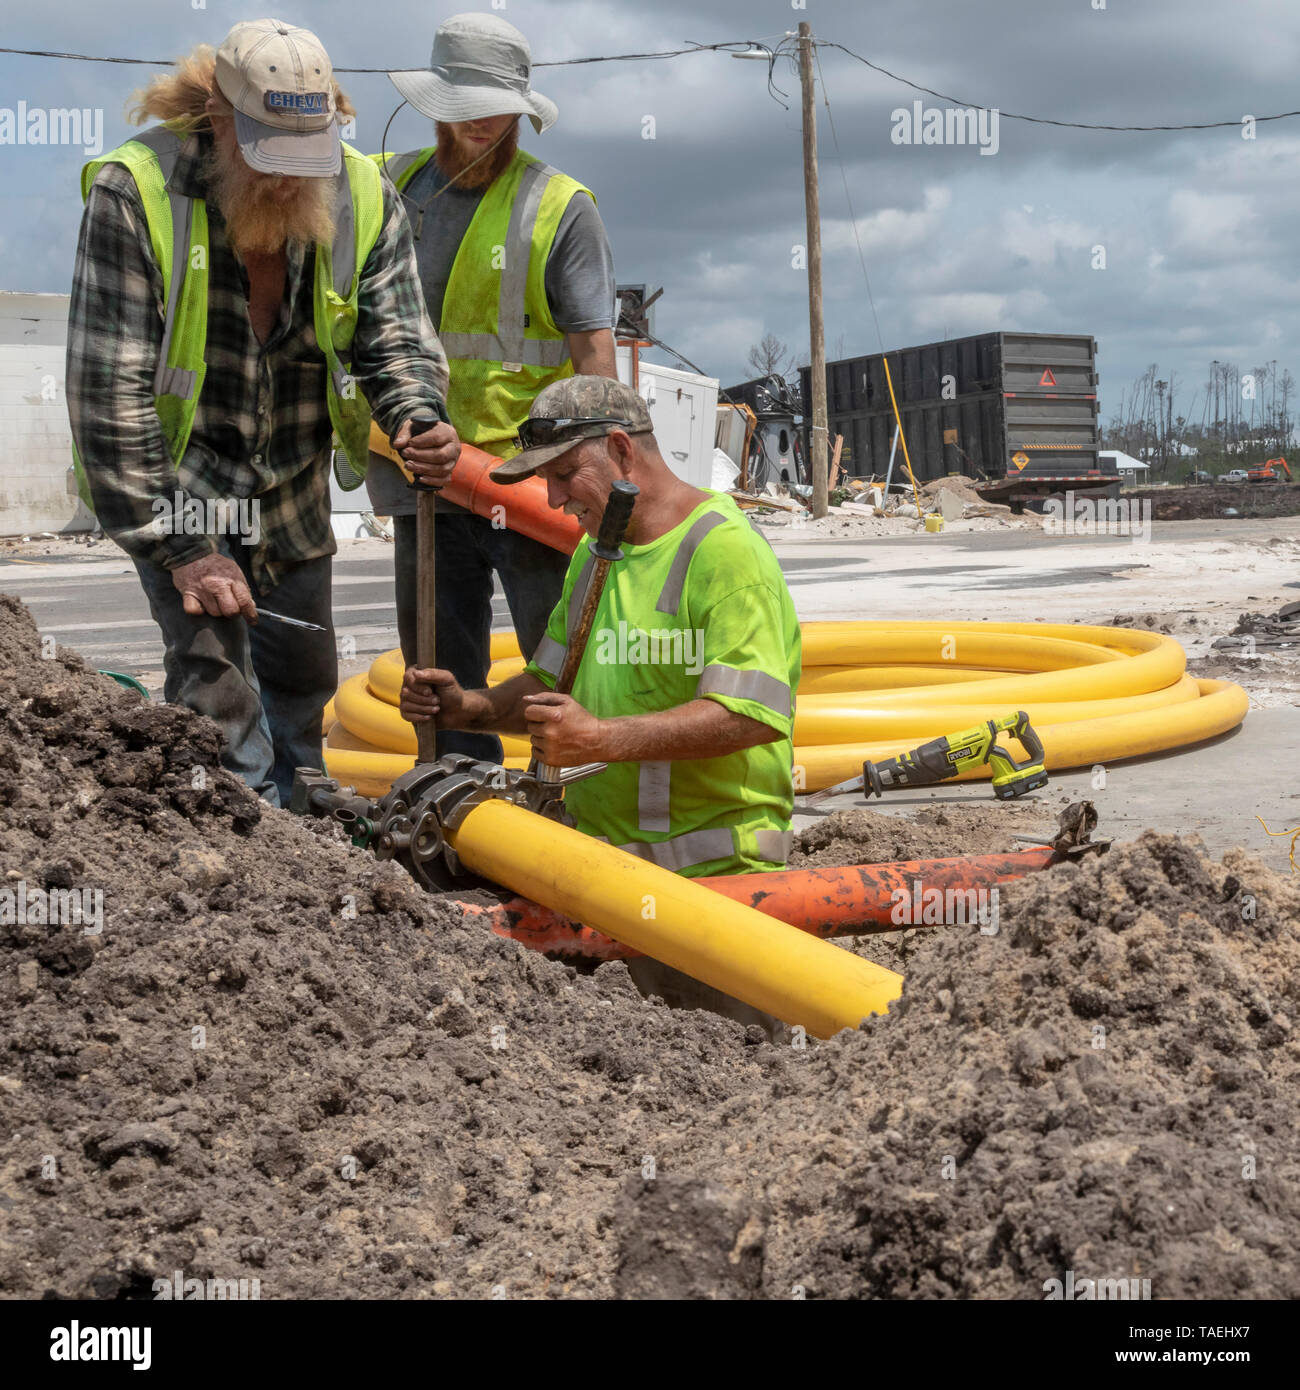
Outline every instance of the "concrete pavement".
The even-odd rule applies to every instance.
[[[1204,619],[1205,639],[1229,630],[1242,607],[1268,610],[1300,591],[1300,521],[1155,523],[1150,544],[1133,545],[1127,538],[1046,535],[1026,530],[861,539],[777,537],[773,541],[801,618],[986,618],[992,620],[1109,622],[1115,613],[1172,609]],[[1276,867],[1287,868],[1287,839],[1268,837],[1255,818],[1259,814],[1275,830],[1300,824],[1300,791],[1293,771],[1300,762],[1300,708],[1254,708],[1242,729],[1195,750],[1109,765],[1105,789],[1094,789],[1090,771],[1053,775],[1053,791],[1044,802],[1045,829],[1051,830],[1061,791],[1095,800],[1102,816],[1100,833],[1124,838],[1144,828],[1200,832],[1215,854],[1234,844],[1249,846]],[[42,632],[80,651],[91,665],[134,674],[153,690],[162,688],[161,647],[134,570],[124,555],[105,541],[91,549],[64,541],[48,555],[0,551],[0,590],[17,594],[28,604]],[[363,669],[375,655],[396,645],[390,544],[370,539],[340,542],[333,578],[336,623],[345,673]],[[897,814],[932,801],[990,798],[986,783],[872,802],[873,808]],[[494,597],[494,627],[510,626],[503,595]],[[826,807],[865,803],[842,797]]]

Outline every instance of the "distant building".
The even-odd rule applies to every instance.
[[[72,477],[72,445],[65,390],[65,360],[69,295],[0,291],[0,455],[5,461],[0,485],[0,535],[22,535],[46,530],[55,532],[92,529],[94,519],[77,498]]]
[[[1184,458],[1195,457],[1199,456],[1199,449],[1182,442],[1169,441],[1164,447],[1164,453],[1171,456]],[[1159,446],[1152,446],[1143,449],[1142,454],[1147,459],[1159,457],[1162,451]]]
[[[1113,460],[1119,475],[1121,486],[1136,486],[1146,481],[1149,465],[1119,450],[1099,450],[1099,458]]]

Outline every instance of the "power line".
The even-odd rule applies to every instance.
[[[1070,121],[1018,113],[976,102],[965,101],[916,82],[875,63],[842,44],[833,41],[814,39],[815,47],[835,48],[869,68],[913,90],[933,96],[952,105],[978,110],[997,111],[1000,118],[1072,129],[1118,132],[1170,132],[1240,127],[1241,119],[1149,125],[1122,125]],[[769,55],[769,88],[777,56],[789,56],[788,41],[783,41],[774,48],[754,40],[738,40],[707,44],[692,43],[682,48],[626,54],[600,55],[535,62],[534,68],[585,65],[608,62],[655,61],[708,52],[766,51]],[[175,60],[93,55],[51,50],[31,50],[0,46],[0,53],[6,54],[84,62],[171,67]],[[427,70],[421,69],[380,68],[336,68],[335,72],[346,75],[370,75]],[[1300,116],[1298,109],[1254,117],[1257,124]]]
[[[869,60],[839,43],[821,40],[817,46],[838,49],[868,67],[910,88],[936,97],[955,106],[962,106],[977,110],[997,110],[1000,118],[1068,128],[1120,132],[1153,132],[1226,128],[1240,128],[1242,119],[1207,122],[1160,125],[1111,125],[1068,121],[1020,114],[974,102],[967,102],[916,83]],[[1257,124],[1300,116],[1300,110],[1293,110],[1270,115],[1253,117]]]
[[[709,44],[692,44],[680,49],[624,54],[595,56],[534,62],[534,68],[589,64],[607,62],[661,60],[702,52],[748,50],[765,46],[747,39]],[[93,55],[47,50],[29,50],[0,46],[0,53],[83,62],[169,67],[174,65],[175,58],[158,60],[141,58]],[[334,72],[349,75],[428,71],[423,68],[406,69],[396,68],[349,68],[335,67]]]

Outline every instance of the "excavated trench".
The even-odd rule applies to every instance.
[[[906,973],[905,997],[888,1014],[823,1044],[775,1046],[725,1019],[645,1003],[618,962],[585,975],[495,936],[342,840],[333,828],[265,809],[219,768],[216,728],[183,710],[146,704],[62,652],[46,661],[30,618],[18,602],[0,598],[0,1296],[151,1297],[154,1279],[258,1279],[261,1297],[1041,1297],[1050,1278],[1148,1278],[1152,1297],[1300,1297],[1293,1233],[1300,1218],[1294,1138],[1299,1070],[1300,891],[1238,850],[1217,865],[1179,838],[1153,835],[1002,888],[998,934],[945,926],[864,939],[855,948]],[[1006,848],[1025,822],[988,809],[927,812],[914,824],[864,811],[831,818],[800,836],[799,864]],[[75,894],[86,919],[50,925],[40,904],[64,915]]]

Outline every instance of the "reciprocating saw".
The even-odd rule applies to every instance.
[[[1024,711],[991,719],[963,731],[935,739],[910,751],[885,760],[863,763],[863,775],[813,793],[804,800],[809,805],[837,795],[864,789],[867,796],[882,796],[884,791],[932,785],[984,764],[991,765],[993,790],[997,799],[1012,800],[1047,785],[1048,777],[1044,764],[1044,749]],[[1020,740],[1028,759],[1019,763],[996,740],[1004,732]]]

